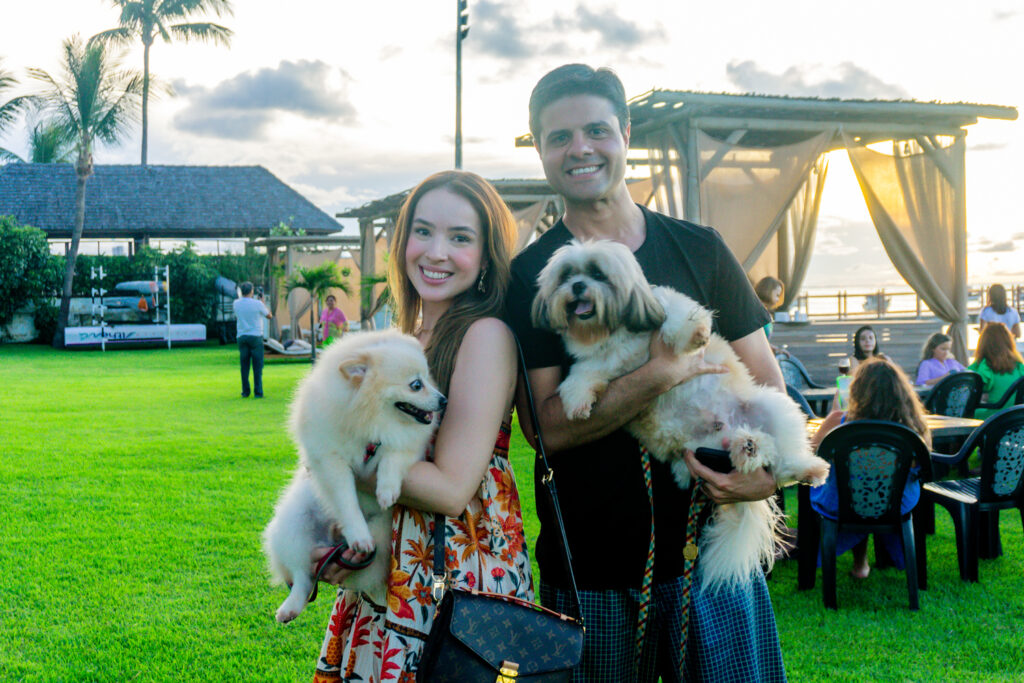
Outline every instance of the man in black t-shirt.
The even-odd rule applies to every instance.
[[[547,450],[551,458],[587,627],[583,662],[575,678],[590,681],[675,680],[680,637],[679,612],[683,538],[690,493],[677,488],[668,467],[656,461],[651,466],[656,544],[654,607],[640,661],[634,655],[637,604],[650,537],[651,513],[636,441],[621,428],[655,397],[695,375],[713,370],[700,355],[677,358],[655,334],[648,363],[610,383],[586,420],[568,421],[556,390],[572,362],[558,336],[532,326],[529,309],[537,290],[536,277],[554,251],[571,239],[614,239],[631,248],[651,284],[674,287],[716,312],[715,331],[725,337],[759,382],[784,389],[783,380],[761,328],[769,319],[738,262],[714,230],[652,212],[632,202],[624,180],[630,119],[621,82],[610,70],[568,64],[546,75],[534,89],[530,103],[530,128],[549,183],[566,201],[564,217],[513,261],[507,316],[523,348]],[[538,513],[543,527],[537,543],[542,603],[561,611],[570,610],[557,528],[550,506],[537,484]],[[775,492],[775,482],[767,472],[718,474],[699,464],[690,453],[685,460],[715,504],[767,498]],[[753,657],[781,666],[772,617],[769,651]],[[536,439],[522,409],[519,418],[528,439]],[[703,677],[713,677],[715,664],[701,659]]]

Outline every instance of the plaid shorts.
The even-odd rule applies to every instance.
[[[635,658],[635,636],[639,604],[639,590],[579,591],[586,625],[582,662],[573,675],[573,681],[586,683],[634,681],[648,683],[678,681],[678,663],[682,625],[681,615],[682,582],[681,578],[665,583],[655,584],[650,618],[640,659]],[[732,590],[701,594],[697,578],[693,586],[687,654],[687,681],[756,681],[782,683],[786,681],[774,616],[763,573],[758,570],[750,583]],[[540,586],[541,604],[554,610],[572,614],[575,608],[569,593],[542,582]]]

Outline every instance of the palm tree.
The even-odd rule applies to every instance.
[[[29,140],[29,152],[27,161],[31,163],[73,163],[75,159],[75,140],[60,122],[55,120],[46,120],[35,124],[30,131]]]
[[[118,27],[96,34],[90,41],[108,41],[125,44],[139,37],[144,45],[143,89],[142,96],[142,126],[141,165],[146,167],[148,146],[148,107],[150,84],[150,49],[158,35],[167,44],[175,37],[188,41],[193,39],[229,45],[229,40],[233,32],[224,26],[207,22],[187,22],[191,15],[211,11],[218,16],[232,13],[231,0],[111,0],[112,4],[121,10]],[[186,23],[170,23],[179,20]]]
[[[350,274],[350,269],[346,267],[341,269],[340,277],[336,263],[328,261],[314,267],[297,267],[298,272],[290,277],[286,284],[286,290],[289,294],[293,289],[303,288],[310,294],[311,300],[310,304],[312,348],[311,359],[315,363],[317,338],[315,320],[319,318],[320,312],[320,301],[333,289],[339,289],[348,296],[351,292],[347,281],[342,279]]]
[[[0,136],[6,128],[15,121],[31,102],[32,98],[28,96],[18,96],[0,104]],[[0,60],[0,94],[16,86],[18,82],[14,75],[2,68],[2,60]],[[0,146],[0,162],[9,161],[21,161],[20,157]]]
[[[133,123],[142,89],[142,77],[134,72],[121,70],[119,60],[108,55],[102,43],[83,44],[77,34],[63,42],[62,78],[58,80],[42,69],[29,69],[29,74],[47,86],[39,98],[44,107],[74,141],[76,178],[75,213],[71,244],[67,256],[60,311],[54,342],[55,347],[63,346],[64,330],[67,324],[76,257],[84,225],[86,182],[93,172],[93,147],[96,140],[115,145],[123,137],[129,124]]]

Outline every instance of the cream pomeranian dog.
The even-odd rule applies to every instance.
[[[658,332],[677,354],[704,352],[707,362],[727,367],[727,374],[704,374],[681,384],[660,396],[625,427],[656,458],[670,463],[678,485],[688,489],[691,477],[681,454],[686,449],[727,447],[733,467],[745,473],[766,466],[780,485],[801,481],[820,486],[828,475],[829,464],[814,455],[808,441],[805,417],[793,401],[781,392],[757,384],[725,339],[712,332],[712,313],[684,294],[667,287],[651,287],[631,251],[620,243],[609,241],[573,242],[556,251],[538,277],[539,290],[531,308],[534,325],[559,333],[575,361],[558,390],[568,419],[585,419],[610,381],[635,370],[648,360],[651,335]],[[773,499],[718,506],[700,541],[701,572],[705,591],[746,580],[758,564],[772,566],[782,517]]]
[[[315,577],[311,576],[311,553],[315,546],[334,546],[338,529],[350,547],[361,552],[377,551],[368,567],[351,573],[344,582],[345,587],[363,592],[379,604],[386,604],[387,575],[390,570],[391,507],[399,497],[402,481],[410,466],[423,457],[447,400],[432,383],[425,355],[417,339],[394,330],[350,334],[326,348],[313,367],[299,385],[291,405],[290,430],[299,452],[299,465],[288,487],[282,494],[264,534],[264,547],[275,582],[291,585],[290,594],[275,613],[279,622],[289,622],[303,610],[313,589]],[[366,480],[376,473],[376,495],[356,488],[357,479]]]

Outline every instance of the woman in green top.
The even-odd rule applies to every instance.
[[[981,333],[975,355],[975,360],[968,368],[980,374],[984,381],[984,390],[987,395],[987,401],[995,402],[1002,398],[1009,387],[1018,379],[1024,376],[1024,359],[1018,351],[1009,330],[1004,325],[986,325]],[[989,409],[980,409],[975,412],[975,419],[985,419],[997,411]]]

